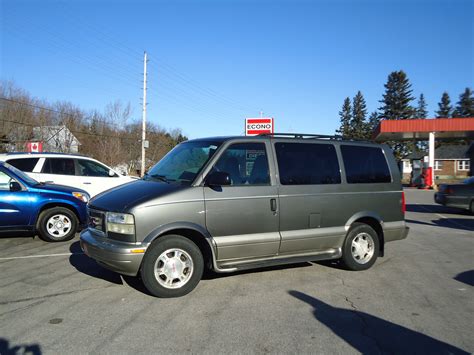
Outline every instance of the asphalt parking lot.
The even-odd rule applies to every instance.
[[[77,237],[69,243],[51,244],[29,237],[0,237],[0,354],[27,353],[127,353],[136,352],[223,353],[462,353],[474,353],[473,331],[474,319],[474,215],[433,204],[433,191],[406,190],[407,204],[407,220],[411,229],[408,239],[387,244],[385,257],[378,260],[373,268],[364,272],[348,272],[328,263],[308,263],[223,275],[208,274],[191,294],[179,299],[157,299],[148,295],[137,279],[125,278],[101,268],[81,252]]]

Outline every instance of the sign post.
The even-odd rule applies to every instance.
[[[274,133],[274,119],[270,117],[264,118],[245,118],[245,136],[253,136],[261,134],[265,134]]]

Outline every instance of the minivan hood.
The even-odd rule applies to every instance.
[[[90,200],[89,205],[92,208],[96,208],[102,210],[120,212],[126,212],[132,208],[142,203],[158,197],[163,196],[175,191],[182,190],[188,186],[175,184],[169,184],[164,182],[144,180],[135,180],[135,181],[122,185],[116,187],[99,194]]]

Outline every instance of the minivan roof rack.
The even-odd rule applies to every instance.
[[[338,135],[328,135],[316,134],[294,133],[263,133],[258,135],[261,136],[282,137],[294,138],[313,139],[321,139],[338,140],[342,140],[343,138],[342,136]]]

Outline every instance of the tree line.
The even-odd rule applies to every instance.
[[[130,104],[125,104],[119,101],[108,104],[102,112],[97,110],[86,111],[69,102],[59,102],[51,103],[33,97],[28,93],[10,82],[0,82],[0,152],[19,151],[26,151],[26,142],[41,139],[34,127],[65,126],[80,142],[79,153],[94,158],[111,166],[122,166],[130,173],[135,173],[140,168],[141,156],[141,132],[142,128],[140,119],[133,119]],[[146,135],[150,145],[146,152],[146,164],[147,168],[153,165],[177,144],[188,139],[182,133],[180,129],[167,130],[151,122],[147,122]],[[69,153],[69,144],[56,147],[58,152]]]
[[[379,124],[381,119],[392,120],[419,119],[423,119],[428,117],[427,102],[422,92],[414,104],[415,98],[412,94],[412,86],[405,72],[401,70],[389,74],[385,86],[385,91],[380,102],[381,106],[375,111],[368,115],[365,99],[361,91],[358,91],[352,100],[348,97],[345,98],[339,115],[340,119],[340,126],[335,132],[346,139],[355,139],[370,140],[374,131]],[[468,87],[459,95],[459,99],[453,107],[450,97],[447,92],[443,92],[439,103],[438,104],[438,109],[435,113],[437,118],[455,118],[474,117],[474,98],[472,89]],[[389,142],[398,157],[405,155],[415,150],[425,148],[425,144],[421,143],[416,145],[412,142],[406,143]]]

